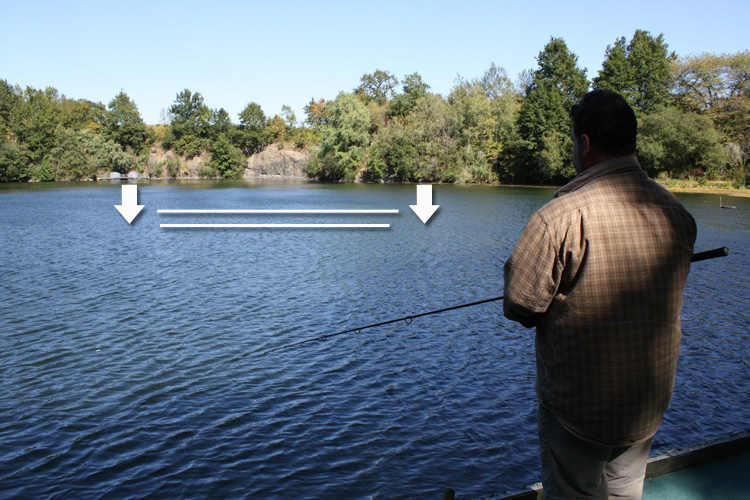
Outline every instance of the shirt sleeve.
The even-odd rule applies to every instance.
[[[525,327],[535,327],[537,316],[546,312],[558,288],[560,272],[560,265],[556,248],[548,226],[540,215],[535,214],[526,225],[515,247],[504,266],[504,290],[503,307],[505,316],[512,320],[520,322]]]

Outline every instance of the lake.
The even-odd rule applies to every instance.
[[[130,226],[112,206],[121,203],[120,183],[0,184],[0,270],[3,282],[0,328],[0,495],[4,498],[258,498],[437,499],[448,486],[461,497],[495,494],[539,481],[535,419],[533,332],[504,319],[499,301],[275,350],[293,342],[392,319],[502,295],[502,267],[530,214],[552,197],[553,189],[434,185],[434,203],[441,207],[426,225],[408,207],[416,202],[416,186],[265,182],[155,181],[138,184],[139,203],[146,207]],[[699,224],[696,251],[729,246],[729,257],[694,263],[686,287],[683,314],[683,344],[673,399],[651,453],[699,443],[749,429],[750,292],[750,199],[722,196],[722,202],[745,210],[720,210],[718,194],[677,194]],[[399,214],[289,215],[159,214],[158,209],[240,209],[399,209]],[[324,229],[179,229],[159,227],[167,223],[386,223],[390,228]]]

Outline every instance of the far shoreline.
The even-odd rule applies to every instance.
[[[113,179],[102,176],[88,179],[45,181],[40,181],[32,179],[20,182],[0,183],[0,185],[19,184],[48,184],[53,185],[57,183],[76,182],[109,182],[113,183],[124,182],[147,182],[151,180],[158,181],[179,181],[188,180],[221,181],[225,180],[232,181],[283,181],[292,182],[296,181],[330,183],[336,184],[350,182],[360,184],[397,184],[410,185],[423,184],[469,186],[488,186],[547,189],[558,189],[563,185],[518,184],[497,182],[457,183],[427,182],[387,182],[345,181],[341,182],[331,181],[323,181],[314,178],[300,177],[268,176],[251,176],[232,179],[226,179],[210,177],[197,177],[189,176],[172,178],[152,177],[144,177],[137,179],[124,177]],[[750,188],[739,188],[727,187],[725,182],[717,182],[720,186],[702,185],[697,187],[694,182],[687,181],[676,181],[672,180],[667,182],[655,180],[662,186],[672,192],[679,193],[699,193],[723,195],[750,198]],[[682,182],[691,184],[693,185],[681,185]]]
[[[748,198],[750,198],[750,189],[734,188],[704,187],[673,186],[671,186],[659,183],[669,190],[676,193],[698,193],[713,194],[733,196]]]

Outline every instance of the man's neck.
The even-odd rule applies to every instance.
[[[585,159],[582,171],[584,171],[601,163],[617,158],[624,156],[636,156],[635,152],[629,155],[613,155],[607,154],[595,148],[589,149],[589,153]]]

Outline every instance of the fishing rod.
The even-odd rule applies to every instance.
[[[330,338],[350,333],[354,333],[358,334],[367,329],[373,328],[403,321],[408,325],[412,323],[414,319],[427,316],[464,308],[502,300],[504,296],[499,296],[459,305],[421,313],[402,317],[338,332],[319,336],[280,346],[267,351],[270,352],[286,349],[307,343],[326,340]],[[694,262],[726,256],[730,253],[728,247],[722,247],[711,250],[695,253],[690,262]]]

